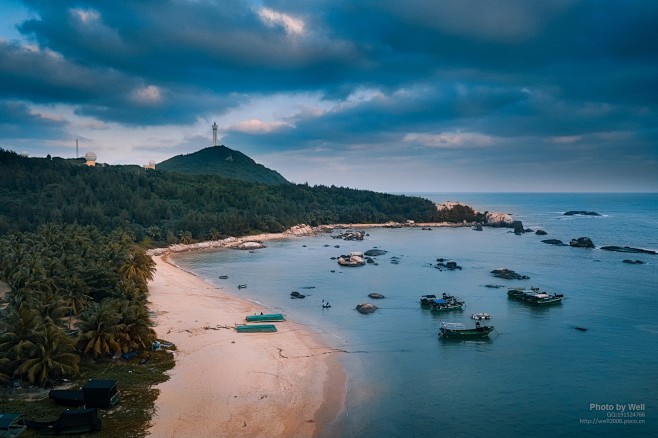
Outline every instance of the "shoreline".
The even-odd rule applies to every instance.
[[[233,295],[176,266],[166,255],[154,256],[156,271],[153,281],[149,283],[151,310],[156,312],[158,337],[176,344],[176,365],[169,373],[171,379],[157,386],[160,392],[155,405],[148,436],[158,437],[213,437],[219,435],[237,437],[312,437],[324,431],[344,408],[346,374],[334,355],[342,351],[326,346],[321,335],[291,321],[277,323],[277,333],[237,333],[232,327],[237,323],[243,323],[245,316],[267,310],[260,305]]]
[[[246,315],[268,311],[263,306],[232,294],[177,266],[173,259],[177,253],[209,250],[234,249],[245,243],[308,237],[330,233],[335,229],[393,228],[412,227],[468,227],[471,223],[422,223],[410,224],[388,223],[384,224],[339,224],[314,227],[302,224],[291,228],[282,233],[269,233],[188,244],[177,244],[147,251],[157,263],[154,279],[149,285],[150,310],[157,312],[157,336],[176,345],[176,364],[170,372],[170,379],[156,387],[160,390],[148,434],[155,437],[215,437],[218,430],[231,437],[313,437],[324,433],[345,409],[347,374],[334,355],[343,351],[328,346],[321,334],[289,321],[277,324],[277,333],[238,334],[232,326],[243,322]]]

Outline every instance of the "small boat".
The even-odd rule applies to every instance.
[[[529,290],[514,288],[508,290],[508,297],[514,299],[537,305],[553,304],[560,303],[565,296],[562,294],[543,292],[538,289],[540,288],[532,288]]]
[[[245,284],[240,284],[239,286],[238,284],[238,289],[242,289],[247,288],[247,285]]]
[[[477,313],[471,315],[471,319],[478,320],[488,320],[492,318],[492,317],[490,314],[486,313]]]
[[[49,398],[56,402],[58,404],[71,407],[77,407],[84,406],[86,402],[85,403],[84,392],[81,390],[59,390],[55,389],[50,391],[49,392]]]
[[[438,299],[429,299],[429,308],[434,311],[443,311],[462,310],[465,303],[459,299],[454,296],[443,293],[442,298]]]
[[[322,306],[322,308],[331,308],[331,305],[327,302],[328,303],[323,303]]]
[[[462,323],[447,323],[442,321],[438,337],[454,339],[479,339],[488,337],[490,333],[494,330],[494,326],[481,326],[477,322],[475,328],[467,329]]]
[[[0,413],[0,437],[16,437],[20,435],[25,431],[27,427],[22,413]]]
[[[236,329],[238,333],[243,333],[264,332],[275,332],[278,330],[274,324],[244,324],[242,325],[236,325]]]
[[[73,409],[62,412],[57,420],[51,421],[35,421],[25,420],[27,427],[35,429],[38,435],[65,435],[89,433],[101,430],[102,426],[101,421],[98,417],[97,408],[89,408],[87,409]]]
[[[250,315],[246,316],[246,321],[251,322],[266,322],[285,321],[285,317],[281,313],[271,314],[261,314],[259,315]]]

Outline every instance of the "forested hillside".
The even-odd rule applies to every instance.
[[[288,184],[266,185],[207,175],[196,175],[145,169],[135,166],[117,166],[87,167],[74,160],[23,157],[13,152],[0,150],[0,236],[15,231],[36,231],[40,225],[51,223],[93,225],[103,232],[109,233],[118,228],[129,230],[137,242],[145,240],[155,245],[243,235],[260,232],[279,232],[299,223],[315,225],[337,223],[380,223],[410,219],[425,222],[448,220],[455,222],[476,219],[471,209],[462,217],[448,217],[445,212],[439,212],[431,201],[415,197],[393,195],[345,188]]]
[[[287,180],[277,172],[257,163],[252,159],[240,152],[228,148],[223,145],[205,148],[190,154],[175,156],[156,165],[158,169],[185,173],[214,175],[237,179],[249,182],[272,184],[289,184]]]

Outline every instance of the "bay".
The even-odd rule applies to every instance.
[[[436,202],[461,201],[481,211],[507,211],[529,228],[546,230],[546,237],[530,233],[516,236],[507,229],[433,228],[368,229],[365,241],[339,241],[327,235],[267,242],[268,248],[251,252],[232,250],[176,255],[176,263],[210,282],[288,316],[325,337],[326,342],[347,352],[336,354],[348,373],[346,410],[323,436],[360,437],[409,437],[511,435],[645,436],[658,434],[658,358],[655,353],[658,339],[658,255],[605,252],[599,246],[614,245],[658,250],[658,194],[528,194],[426,193],[420,195]],[[437,338],[440,321],[459,322],[472,326],[471,313],[490,312],[495,329],[489,340],[453,342]],[[507,298],[508,287],[534,287],[565,294],[564,303],[540,309]],[[437,313],[421,308],[417,299],[423,294],[447,292],[467,301],[462,312]],[[378,247],[389,252],[374,259],[378,263],[356,268],[341,268],[332,257]],[[591,249],[551,246],[540,241],[551,237],[564,241],[589,236],[598,247]],[[492,277],[491,270],[504,267],[529,276],[530,280],[503,280]],[[437,258],[453,260],[463,269],[454,271],[436,270]],[[358,314],[354,306],[367,301],[380,307],[371,315]],[[567,210],[594,210],[602,216],[563,216]],[[634,416],[624,414],[633,402],[646,406]],[[291,290],[306,294],[305,299],[290,299]],[[621,262],[629,258],[642,260],[646,264],[632,265]],[[367,298],[372,291],[385,295],[383,301]],[[332,308],[321,308],[327,300]]]

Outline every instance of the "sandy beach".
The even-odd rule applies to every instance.
[[[176,345],[176,365],[170,372],[170,380],[158,386],[159,392],[149,434],[154,437],[312,437],[335,418],[343,407],[346,376],[336,359],[337,350],[324,346],[320,335],[291,321],[277,323],[278,333],[237,333],[234,328],[236,323],[244,323],[246,315],[269,311],[251,302],[236,297],[171,264],[166,254],[154,257],[157,269],[153,280],[149,285],[151,308],[157,315],[157,336]]]

